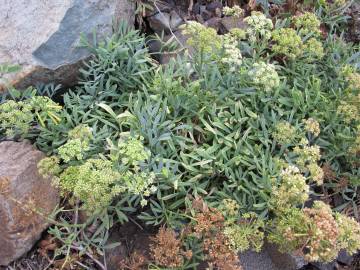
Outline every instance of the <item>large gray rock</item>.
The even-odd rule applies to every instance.
[[[67,86],[75,83],[81,62],[89,56],[89,52],[84,49],[78,48],[81,33],[90,38],[94,29],[101,37],[111,34],[113,18],[116,22],[124,20],[130,24],[134,23],[134,1],[130,0],[2,0],[0,7],[0,63],[20,64],[22,71],[8,77],[11,84],[18,88],[22,88],[39,83],[56,82]],[[0,85],[0,89],[5,89],[4,85]]]
[[[50,179],[43,179],[39,174],[37,168],[37,163],[44,157],[43,153],[35,149],[30,143],[24,142],[19,143],[15,142],[1,142],[0,145],[0,265],[6,265],[18,258],[31,249],[35,242],[40,238],[41,234],[49,225],[47,218],[55,208],[59,201],[59,195],[57,189],[52,186]]]
[[[262,251],[258,253],[253,251],[248,251],[244,252],[239,255],[239,259],[243,270],[280,270],[273,262],[268,254],[266,249],[263,249]]]
[[[273,262],[279,270],[297,270],[301,268],[307,264],[303,257],[288,253],[283,253],[279,251],[277,246],[273,244],[267,243],[266,242],[265,247],[266,251],[269,255]]]

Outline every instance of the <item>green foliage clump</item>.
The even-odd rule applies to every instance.
[[[358,46],[347,43],[329,26],[327,39],[312,35],[302,36],[301,29],[311,27],[313,22],[306,20],[297,27],[288,20],[277,20],[272,40],[268,39],[273,27],[272,22],[259,12],[247,17],[250,39],[244,39],[243,32],[238,29],[220,37],[214,30],[192,22],[184,27],[194,49],[191,55],[179,56],[162,67],[150,59],[144,37],[137,32],[123,27],[105,42],[89,47],[95,55],[82,71],[83,78],[80,84],[63,95],[63,109],[56,112],[61,121],[44,121],[44,127],[37,119],[36,110],[31,109],[30,130],[37,131],[28,136],[39,148],[50,156],[39,163],[39,172],[53,178],[65,196],[76,199],[93,219],[83,225],[52,228],[52,233],[71,250],[71,246],[82,246],[84,251],[102,253],[111,224],[131,219],[155,226],[164,225],[179,242],[182,251],[193,250],[193,256],[181,256],[182,269],[196,269],[200,259],[207,259],[213,267],[238,266],[236,251],[250,247],[259,250],[266,232],[270,232],[269,239],[288,251],[302,250],[305,258],[311,260],[330,261],[342,247],[352,252],[358,249],[356,233],[358,224],[345,216],[341,219],[329,208],[317,202],[312,208],[303,208],[309,196],[320,197],[326,194],[332,207],[338,207],[333,198],[342,198],[341,207],[356,217],[359,181],[358,156],[359,134],[357,65],[359,61]],[[96,236],[88,238],[85,229],[93,221],[97,225]],[[330,18],[318,12],[319,18],[328,27]],[[73,207],[78,204],[64,205],[66,218]],[[320,46],[325,53],[320,57],[315,57],[314,52],[321,52]],[[49,119],[44,115],[38,111],[41,119]]]

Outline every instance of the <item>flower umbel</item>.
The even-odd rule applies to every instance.
[[[257,85],[260,90],[264,90],[265,92],[269,92],[274,89],[278,87],[280,84],[280,80],[278,74],[274,65],[272,64],[268,64],[264,62],[260,62],[258,63],[254,63],[253,68],[249,71],[249,75],[252,79],[255,85]]]

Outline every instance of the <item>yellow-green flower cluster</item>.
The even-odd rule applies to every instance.
[[[73,193],[73,195],[81,200],[85,209],[91,212],[102,209],[107,206],[112,202],[113,198],[126,190],[119,180],[121,178],[121,174],[113,169],[113,165],[111,161],[99,159],[90,159],[80,166],[69,166],[60,176],[60,187],[62,191]]]
[[[86,125],[81,124],[81,125],[76,126],[75,128],[69,131],[69,133],[68,137],[71,139],[80,139],[80,140],[88,143],[93,136],[91,128]]]
[[[88,150],[82,142],[81,139],[73,139],[68,141],[58,149],[58,153],[61,159],[62,159],[67,163],[72,160],[74,159],[81,160],[83,159],[83,152]]]
[[[57,116],[57,112],[61,110],[61,106],[60,106],[47,97],[37,96],[32,97],[32,98],[22,101],[17,102],[10,100],[0,105],[0,128],[5,130],[5,135],[11,137],[17,135],[26,135],[29,131],[36,118],[42,126],[45,126],[46,122],[50,120],[56,124],[60,122],[60,118]]]
[[[246,30],[249,40],[253,43],[259,40],[269,40],[271,37],[271,32],[273,28],[273,24],[271,20],[272,19],[266,18],[266,17],[263,13],[255,11],[253,11],[250,16],[246,17],[243,22],[246,22],[248,26]]]
[[[321,59],[324,55],[324,49],[322,43],[315,38],[310,38],[303,44],[303,48],[304,54],[305,54],[308,61],[313,61],[317,59]]]
[[[294,127],[288,122],[283,121],[276,124],[274,132],[272,134],[273,138],[278,142],[282,144],[289,144],[293,142],[296,136],[296,128]]]
[[[306,180],[297,167],[292,165],[290,165],[281,171],[280,176],[280,184],[274,184],[272,190],[272,198],[271,200],[274,207],[277,211],[282,211],[290,206],[295,206],[303,204],[308,198],[309,188],[310,187],[306,184]]]
[[[309,261],[319,261],[329,262],[335,259],[339,251],[337,243],[339,233],[338,232],[338,226],[333,216],[330,206],[321,201],[315,201],[312,208],[308,208],[302,209],[307,219],[308,226],[311,230],[308,235],[308,239],[306,248],[305,259]]]
[[[142,142],[143,138],[139,137],[139,138],[130,136],[120,139],[117,146],[109,142],[110,152],[110,157],[112,161],[126,168],[122,170],[121,181],[128,192],[135,195],[138,195],[142,198],[140,203],[143,207],[147,204],[147,200],[143,197],[147,197],[156,192],[157,188],[154,184],[155,175],[153,172],[149,172],[148,169],[141,169],[140,164],[148,161],[151,155],[150,151],[145,148]]]
[[[357,106],[350,104],[349,103],[345,101],[341,101],[339,106],[337,108],[337,114],[341,116],[344,122],[349,124],[350,123],[354,120],[357,120],[359,117],[359,112]]]
[[[145,161],[149,159],[151,155],[150,151],[145,148],[142,142],[142,138],[138,138],[130,136],[124,139],[120,139],[116,148],[113,144],[110,144],[111,154],[110,152],[111,160],[121,162],[122,164],[137,167],[140,163]]]
[[[238,43],[237,39],[230,34],[228,34],[223,36],[223,37],[224,56],[220,59],[225,64],[230,67],[228,71],[233,72],[242,64],[242,55],[240,49],[237,47]]]
[[[310,146],[306,145],[302,145],[304,146],[296,146],[293,151],[297,156],[296,163],[302,168],[309,164],[316,163],[319,161],[321,157],[320,152],[320,147],[316,145]]]
[[[353,89],[360,90],[360,73],[354,72],[352,72],[346,76],[346,80],[347,80],[349,84],[349,88]]]
[[[339,249],[344,249],[351,255],[355,254],[359,249],[360,251],[360,225],[355,219],[339,213],[335,213],[335,218],[338,226],[339,234],[338,241]]]
[[[307,224],[307,218],[302,211],[303,210],[293,207],[289,207],[280,212],[274,212],[278,215],[273,219],[273,225],[271,229],[267,238],[269,242],[274,243],[278,246],[280,251],[285,252],[291,252],[300,249],[305,242],[307,238],[308,231]]]
[[[274,43],[272,47],[272,51],[277,54],[283,55],[291,59],[294,59],[301,55],[302,55],[303,44],[301,38],[294,29],[290,28],[280,28],[282,29],[277,29],[272,32],[272,39]]]
[[[278,87],[280,84],[280,79],[274,65],[263,62],[254,63],[254,64],[252,68],[248,73],[249,75],[252,79],[254,84],[257,85],[260,90],[264,90],[265,92],[269,92],[274,89]]]
[[[244,10],[239,7],[238,5],[235,5],[232,7],[225,6],[223,9],[223,11],[224,15],[229,16],[240,17],[244,14]]]
[[[309,119],[304,120],[306,119],[303,120],[304,126],[305,124],[304,128],[306,131],[312,133],[315,137],[319,136],[320,132],[320,127],[319,122],[312,118],[307,118]]]
[[[310,12],[305,12],[305,13],[298,16],[293,16],[292,20],[294,24],[296,30],[297,29],[299,34],[302,36],[306,36],[310,34],[312,34],[318,36],[321,34],[320,27],[321,22],[319,20],[315,14]]]
[[[62,107],[53,101],[49,98],[44,96],[35,96],[27,100],[35,114],[41,126],[45,127],[47,121],[51,120],[53,123],[58,124],[61,120],[57,113],[61,111]]]
[[[358,125],[357,128],[356,136],[354,141],[350,147],[349,149],[349,153],[355,155],[357,155],[357,153],[360,153],[360,125]]]
[[[69,139],[65,144],[60,147],[59,147],[58,151],[59,155],[66,163],[73,159],[82,160],[83,158],[83,153],[89,150],[89,144],[90,140],[92,137],[92,132],[90,128],[86,125],[79,125],[69,132]]]
[[[38,170],[40,175],[41,175],[45,178],[58,176],[61,172],[61,170],[60,165],[59,167],[60,162],[59,158],[56,156],[50,156],[52,157],[47,157],[39,161],[39,162],[37,165]]]
[[[301,252],[305,259],[309,261],[314,261],[329,262],[335,259],[341,249],[345,250],[350,254],[356,253],[360,248],[360,224],[351,218],[339,213],[334,214],[331,209],[330,206],[321,201],[315,201],[312,208],[296,209],[298,208],[289,208],[274,219],[274,225],[269,235],[268,239],[279,246],[281,251],[290,252]]]
[[[310,163],[312,164],[307,165],[307,169],[309,170],[310,174],[311,177],[314,182],[319,186],[323,184],[324,175],[324,171],[323,170],[320,166],[315,163]]]
[[[276,243],[279,247],[281,251],[292,252],[302,252],[302,254],[307,261],[316,261],[329,262],[336,258],[339,251],[338,238],[338,226],[334,218],[330,207],[321,201],[315,201],[313,208],[306,208],[302,210],[301,209],[291,208],[277,216],[274,221],[274,227],[269,236],[270,242]]]
[[[188,21],[186,25],[182,25],[183,33],[190,36],[187,42],[188,45],[193,47],[197,50],[202,53],[213,53],[218,51],[222,46],[221,38],[217,34],[216,30],[210,27],[206,27],[203,25],[195,21]]]
[[[34,121],[34,117],[32,113],[32,109],[31,105],[21,101],[17,102],[10,100],[0,105],[0,128],[5,130],[7,136],[11,137],[17,134],[23,135],[28,133],[32,122]]]
[[[347,5],[348,4],[352,2],[348,0],[334,0],[332,1],[321,1],[320,3],[324,8],[327,12],[330,12],[337,15],[341,13],[341,9],[345,8]]]
[[[241,221],[237,224],[235,223],[225,227],[224,233],[229,240],[231,247],[234,251],[239,252],[245,251],[251,248],[252,249],[257,252],[261,252],[260,251],[263,245],[264,237],[264,229],[265,225],[263,220],[257,217],[256,213],[247,213],[242,215]]]
[[[140,202],[142,207],[143,206],[147,205],[147,200],[143,197],[147,197],[156,192],[157,188],[153,185],[155,177],[155,174],[152,172],[134,172],[129,170],[124,173],[121,178],[121,182],[123,182],[124,186],[129,193],[140,196],[142,198]]]
[[[230,220],[231,223],[233,220],[238,218],[239,210],[240,210],[240,206],[235,200],[231,199],[224,199],[223,198],[222,203],[219,207],[219,209],[222,213],[226,220]]]
[[[230,35],[232,37],[237,40],[241,40],[246,38],[246,33],[243,29],[237,28],[232,28],[228,34],[225,35]]]

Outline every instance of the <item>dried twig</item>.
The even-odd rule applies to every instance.
[[[94,257],[90,252],[86,251],[85,250],[85,255],[86,255],[91,259],[103,270],[107,270],[106,266]],[[79,251],[84,251],[84,248],[79,247],[74,245],[71,245],[71,248],[76,250]]]
[[[185,47],[182,43],[177,37],[174,33],[169,23],[169,30],[171,34],[174,38],[179,44],[184,50],[185,48]],[[166,19],[166,18],[163,13],[159,8],[156,3],[156,1],[153,2],[153,3],[155,7],[158,12],[163,18],[165,21]]]

